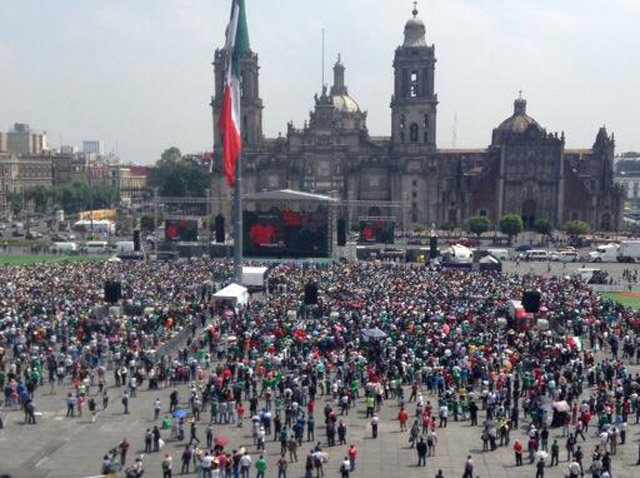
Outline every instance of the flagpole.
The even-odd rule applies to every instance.
[[[239,155],[235,165],[236,169],[236,175],[234,191],[234,213],[235,217],[234,226],[234,277],[235,283],[242,285],[242,264],[243,256],[242,252],[243,244],[243,229],[242,206],[242,192],[241,188],[242,180],[242,162],[241,155]]]

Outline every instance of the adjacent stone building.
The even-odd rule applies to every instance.
[[[515,100],[513,114],[494,130],[490,146],[478,149],[438,149],[436,142],[438,99],[435,86],[436,47],[427,43],[425,26],[415,10],[405,26],[403,43],[394,51],[394,89],[391,99],[391,136],[371,137],[366,126],[367,115],[349,93],[345,80],[345,66],[339,57],[335,65],[333,85],[315,96],[315,105],[308,121],[300,128],[289,123],[285,137],[265,138],[262,129],[263,104],[259,91],[259,57],[253,50],[240,59],[242,82],[241,125],[244,144],[243,163],[245,193],[286,188],[331,195],[342,200],[341,215],[353,223],[365,218],[394,217],[401,227],[408,228],[418,224],[464,225],[470,216],[485,215],[495,224],[503,214],[521,214],[527,227],[533,227],[537,219],[546,218],[559,227],[570,220],[584,220],[600,231],[620,228],[623,191],[613,180],[614,137],[601,128],[591,148],[578,150],[566,149],[564,134],[549,133],[527,114],[527,102],[521,97]],[[216,50],[214,59],[215,91],[212,101],[214,128],[214,170],[212,178],[212,210],[230,218],[232,202],[220,169],[222,143],[218,126],[223,93],[225,50]]]

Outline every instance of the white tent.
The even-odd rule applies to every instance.
[[[269,269],[266,267],[253,267],[243,266],[242,270],[243,278],[243,284],[252,287],[261,288],[265,288],[265,282],[267,273]]]
[[[247,288],[237,284],[233,283],[218,292],[214,295],[215,300],[230,302],[234,307],[247,305],[249,301],[249,294]]]

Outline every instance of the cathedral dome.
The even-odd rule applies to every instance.
[[[405,37],[403,47],[425,47],[427,46],[425,38],[426,34],[426,28],[424,22],[417,17],[418,14],[417,5],[412,12],[413,17],[406,22],[404,33]]]
[[[522,98],[518,98],[514,104],[514,114],[499,125],[497,130],[501,132],[509,132],[519,134],[526,132],[531,127],[535,128],[540,133],[544,132],[543,128],[539,125],[537,121],[526,114],[526,100]]]
[[[333,105],[336,110],[337,111],[345,113],[360,113],[360,108],[356,101],[347,94],[338,94],[332,96]]]

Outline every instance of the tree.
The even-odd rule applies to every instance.
[[[521,233],[524,227],[522,218],[519,215],[513,214],[503,216],[500,220],[500,230],[503,234],[507,234],[509,236],[509,240],[512,241],[514,237]]]
[[[202,166],[197,163],[192,159],[183,157],[179,149],[173,147],[166,150],[162,153],[161,158],[156,164],[149,174],[148,182],[150,186],[158,188],[161,196],[170,197],[204,197],[206,194],[206,189],[210,187],[209,178]]]
[[[140,219],[140,227],[142,231],[148,232],[152,232],[155,228],[155,220],[153,216],[142,216]]]
[[[30,201],[34,202],[35,211],[39,213],[46,213],[49,205],[50,199],[54,198],[53,197],[53,188],[47,188],[43,186],[37,186],[25,193],[26,198]]]
[[[541,218],[536,221],[534,228],[536,232],[544,236],[548,236],[552,233],[553,229],[553,225],[551,221],[545,218]]]
[[[589,234],[591,231],[590,225],[583,221],[570,221],[565,224],[566,233],[571,236],[583,236]]]
[[[14,216],[18,216],[24,208],[24,199],[22,195],[18,194],[10,194],[8,198],[11,210]]]
[[[52,206],[62,208],[68,213],[74,213],[85,210],[92,209],[101,209],[110,208],[119,203],[120,199],[119,191],[115,188],[104,183],[90,184],[86,181],[77,181],[72,183],[48,188],[38,186],[26,192],[25,193],[25,199],[34,203],[36,211],[42,213],[48,212]]]
[[[490,223],[486,216],[476,216],[469,219],[469,231],[474,234],[475,234],[479,237],[484,233],[488,231],[490,227]]]

